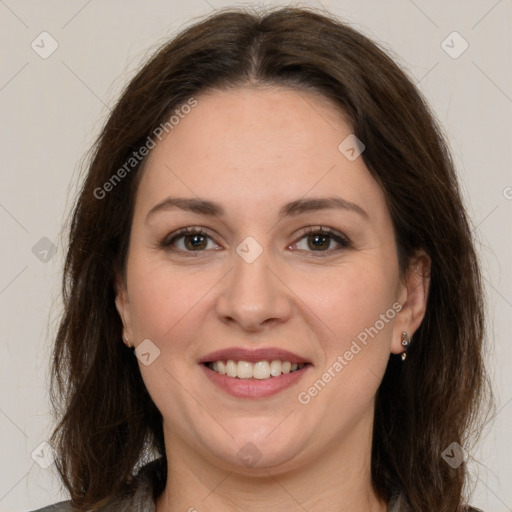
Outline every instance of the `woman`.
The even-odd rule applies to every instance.
[[[64,281],[65,313],[57,335],[53,363],[56,408],[61,417],[51,442],[58,455],[56,463],[72,499],[44,510],[265,511],[469,511],[464,492],[468,443],[485,389],[482,355],[483,312],[480,276],[471,233],[448,150],[430,111],[411,81],[373,42],[339,21],[309,9],[288,8],[260,15],[238,10],[222,11],[190,27],[158,51],[126,88],[101,134],[73,215]]]

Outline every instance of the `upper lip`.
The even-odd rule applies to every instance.
[[[256,362],[265,360],[270,361],[275,360],[288,361],[292,363],[308,363],[309,361],[305,358],[287,350],[269,347],[265,348],[249,349],[238,347],[232,347],[209,353],[200,359],[199,363],[215,362],[221,360],[232,360],[239,361]]]

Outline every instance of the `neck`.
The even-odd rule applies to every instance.
[[[204,457],[176,435],[166,432],[165,438],[168,468],[168,475],[165,490],[157,500],[157,512],[187,511],[192,512],[240,512],[255,512],[263,510],[267,512],[295,512],[300,509],[315,512],[330,510],[338,512],[386,512],[387,504],[376,495],[371,484],[371,424],[357,430],[343,440],[333,439],[323,453],[316,453],[307,464],[282,470],[279,466],[262,469],[245,469],[233,467],[222,467],[210,458]]]

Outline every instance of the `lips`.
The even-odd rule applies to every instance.
[[[234,347],[208,353],[198,361],[206,377],[218,388],[235,397],[245,399],[268,398],[298,383],[311,369],[312,365],[306,357],[294,353],[283,349],[271,348],[246,349],[238,347]],[[253,366],[265,366],[265,371],[261,368],[255,371]],[[246,373],[252,368],[251,373]]]

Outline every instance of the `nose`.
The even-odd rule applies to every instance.
[[[290,317],[293,309],[292,298],[292,293],[279,275],[276,265],[268,255],[269,251],[265,249],[256,260],[250,263],[246,261],[236,253],[233,254],[233,263],[234,267],[221,282],[222,286],[217,302],[216,311],[219,318],[222,322],[237,326],[244,331],[259,331],[287,321]]]

